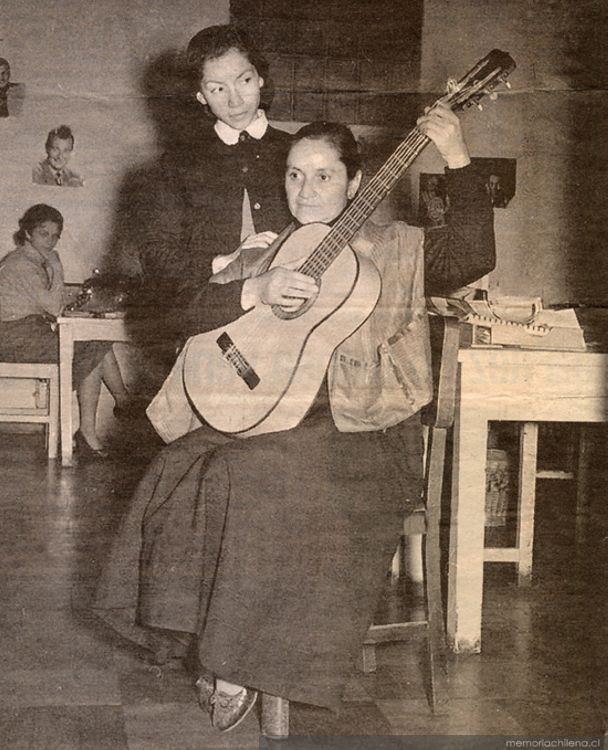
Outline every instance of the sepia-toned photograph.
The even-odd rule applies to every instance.
[[[501,750],[507,747],[605,747],[608,737],[608,261],[607,17],[603,1],[472,0],[146,0],[3,0],[0,30],[0,509],[0,749],[57,750],[405,750]]]
[[[75,139],[71,128],[67,125],[61,125],[49,131],[44,146],[46,157],[35,165],[32,171],[33,184],[58,187],[82,187],[84,182],[81,176],[68,167],[74,148]]]

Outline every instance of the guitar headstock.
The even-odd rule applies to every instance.
[[[484,96],[488,95],[492,98],[496,98],[495,88],[503,82],[510,88],[510,84],[505,81],[517,65],[508,53],[495,48],[491,52],[473,66],[459,81],[448,81],[448,93],[441,101],[447,104],[453,111],[458,111],[479,103]]]

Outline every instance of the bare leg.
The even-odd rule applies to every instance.
[[[129,403],[129,395],[125,386],[122,376],[113,348],[111,348],[107,353],[101,363],[101,377],[114,399],[117,406],[124,407]]]
[[[102,365],[98,364],[82,381],[78,387],[77,394],[80,410],[80,431],[86,440],[90,447],[97,450],[101,448],[101,444],[96,433],[96,415],[100,392],[102,377]]]

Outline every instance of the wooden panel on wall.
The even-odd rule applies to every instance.
[[[341,120],[349,123],[389,126],[403,124],[404,94],[418,90],[422,25],[422,0],[333,0],[321,4],[307,0],[294,3],[289,0],[232,0],[230,8],[232,19],[248,30],[267,56],[270,64],[270,76],[276,92],[271,111],[273,117],[283,120],[307,121],[313,119]]]

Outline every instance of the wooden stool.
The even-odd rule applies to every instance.
[[[26,407],[0,406],[0,422],[26,423],[45,424],[45,439],[49,459],[57,458],[59,431],[59,386],[58,365],[50,363],[0,363],[0,378],[21,379],[44,381],[48,383],[48,393],[45,404],[32,408]]]

